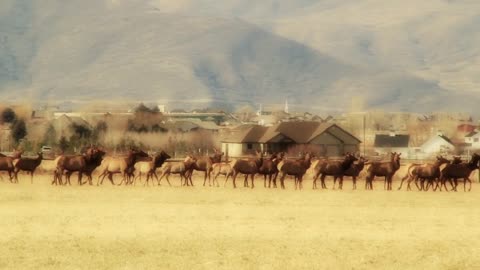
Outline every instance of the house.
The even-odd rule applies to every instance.
[[[312,151],[321,156],[340,156],[347,152],[357,152],[359,149],[360,140],[337,125],[332,123],[325,123],[308,121],[302,122],[284,122],[268,127],[256,125],[243,125],[233,131],[222,139],[222,150],[226,155],[235,157],[253,153],[256,151],[271,152],[289,152]]]
[[[424,143],[420,146],[420,152],[424,154],[429,156],[436,155],[441,154],[439,155],[444,155],[452,153],[455,149],[455,144],[448,138],[442,134],[437,134],[429,139]]]
[[[464,139],[466,144],[468,144],[470,149],[480,149],[480,132],[479,132],[475,130],[465,135]]]
[[[408,156],[409,152],[410,135],[404,134],[396,134],[392,132],[389,134],[376,134],[374,142],[374,150],[377,154],[382,155],[386,155],[391,152],[395,152],[400,153],[404,156]]]

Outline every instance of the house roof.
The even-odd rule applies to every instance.
[[[479,133],[476,131],[472,131],[466,135],[464,136],[467,137],[472,137],[476,135],[477,134]]]
[[[385,148],[390,147],[407,147],[409,146],[409,142],[410,136],[408,135],[402,135],[398,134],[391,136],[393,135],[376,134],[378,135],[375,135],[374,147],[381,147]]]
[[[444,140],[452,145],[454,145],[454,142],[453,142],[447,137],[443,135],[437,135]]]
[[[361,141],[346,131],[336,125],[331,123],[311,122],[307,121],[303,122],[284,122],[268,127],[253,125],[245,125],[241,128],[236,130],[229,136],[222,141],[226,142],[249,143],[267,143],[279,135],[286,137],[299,144],[305,144],[310,142],[317,137],[330,129],[330,128],[335,127],[342,132],[350,136],[359,142]]]

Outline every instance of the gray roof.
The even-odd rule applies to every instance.
[[[464,136],[467,137],[472,137],[476,135],[477,134],[479,133],[477,131],[473,131]]]
[[[374,147],[388,148],[393,147],[399,148],[406,147],[410,146],[409,145],[409,141],[410,137],[409,135],[388,135],[378,134],[375,136]]]
[[[245,125],[241,128],[233,131],[231,135],[223,139],[223,142],[250,143],[267,143],[280,134],[299,144],[304,144],[308,143],[331,128],[336,127],[346,134],[347,134],[359,142],[360,140],[346,131],[334,124],[309,121],[296,121],[292,122],[283,122],[270,127],[267,127],[255,125]]]

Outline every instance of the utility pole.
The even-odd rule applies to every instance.
[[[363,155],[365,158],[366,152],[366,112],[363,116]]]

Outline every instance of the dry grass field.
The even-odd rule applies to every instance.
[[[306,181],[304,191],[294,191],[290,179],[286,190],[263,189],[263,181],[257,180],[257,187],[253,190],[245,188],[232,189],[230,181],[226,188],[200,187],[201,178],[197,176],[195,187],[180,187],[177,177],[172,181],[173,187],[168,187],[165,181],[161,187],[128,186],[77,186],[76,181],[67,187],[50,186],[50,176],[36,176],[33,186],[27,176],[23,174],[18,185],[11,184],[6,180],[0,183],[0,269],[274,269],[480,269],[480,186],[475,182],[471,193],[384,191],[382,182],[377,181],[374,191],[363,191],[363,179],[359,184],[360,189],[352,192],[350,180],[346,181],[344,190],[311,190],[311,181]]]

